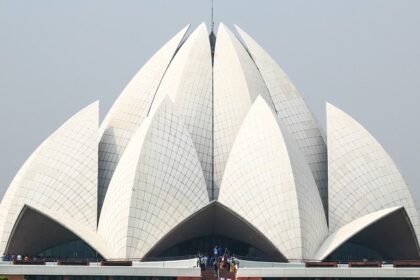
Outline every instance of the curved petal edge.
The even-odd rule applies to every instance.
[[[323,133],[316,119],[308,107],[303,98],[286,74],[277,63],[253,38],[235,24],[236,29],[259,70],[271,96],[276,114],[289,132],[295,139],[298,146],[304,154],[317,184],[326,213],[328,208],[328,195],[327,148],[324,139]]]
[[[409,189],[393,161],[384,149],[366,129],[344,112],[330,104],[327,104],[328,155],[329,197],[329,222],[330,232],[334,232],[339,228],[364,215],[387,208],[400,206],[404,206],[416,233],[418,240],[420,235],[420,220]]]
[[[26,204],[34,204],[59,213],[66,213],[85,226],[96,231],[97,217],[97,178],[98,156],[98,131],[99,103],[95,102],[80,111],[72,117],[43,142],[28,159],[13,180],[0,205],[0,232],[1,240],[0,249],[4,250],[10,237],[10,235],[22,208]]]
[[[126,86],[109,111],[101,125],[101,137],[99,145],[99,176],[98,211],[101,211],[103,201],[110,181],[117,165],[123,153],[131,138],[146,117],[148,116],[155,98],[156,92],[177,50],[184,40],[189,27],[189,24],[179,32],[160,49],[139,71]]]
[[[368,214],[349,223],[341,227],[327,237],[318,250],[314,258],[317,260],[323,260],[331,253],[348,240],[362,230],[367,227],[390,214],[404,208],[401,206],[399,207],[394,207],[381,210]]]

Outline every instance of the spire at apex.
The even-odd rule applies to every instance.
[[[211,0],[211,31],[213,34],[214,28],[214,0]]]

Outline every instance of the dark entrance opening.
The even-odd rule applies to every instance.
[[[242,256],[263,258],[268,260],[288,262],[287,260],[277,248],[259,231],[252,225],[234,212],[218,202],[214,201],[181,223],[164,237],[146,255],[146,259],[161,257],[169,257],[187,255],[194,255],[198,252],[212,255],[212,250],[216,244],[229,249],[231,254]]]
[[[176,245],[168,249],[161,253],[160,257],[171,257],[193,255],[200,253],[206,256],[211,256],[213,253],[213,248],[217,245],[227,250],[230,254],[234,254],[238,256],[244,256],[250,258],[254,258],[263,259],[269,257],[261,250],[243,242],[229,238],[221,236],[203,236],[205,237],[200,237],[189,240]]]
[[[345,261],[366,259],[367,260],[419,260],[419,248],[413,227],[405,210],[402,208],[397,211],[393,212],[372,224],[361,231],[340,246],[327,257],[327,260],[338,260]]]
[[[71,231],[31,207],[25,206],[22,210],[14,227],[6,249],[6,253],[17,255],[19,254],[34,257],[40,257],[48,259],[83,258],[91,259],[102,258],[98,253]]]

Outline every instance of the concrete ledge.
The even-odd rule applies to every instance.
[[[201,277],[200,269],[196,268],[150,267],[136,266],[130,267],[102,266],[72,266],[70,265],[66,266],[48,265],[42,266],[20,265],[13,265],[9,264],[0,266],[0,275],[52,275],[97,276],[145,276],[168,277]]]
[[[270,268],[266,267],[264,268],[239,268],[237,274],[237,278],[247,279],[248,278],[259,278],[302,277],[345,277],[354,278],[362,277],[383,278],[381,277],[394,278],[409,277],[416,278],[420,277],[420,268],[395,268],[391,267],[373,268],[355,268],[345,267],[323,268]]]
[[[59,266],[49,263],[43,266],[2,264],[0,267],[0,275],[20,276],[23,275],[55,275],[78,276],[144,276],[167,277],[175,277],[186,280],[197,280],[201,278],[200,268],[162,267],[148,267],[144,266],[122,267],[110,267],[98,266],[95,262],[88,266]],[[340,277],[357,278],[361,277],[378,278],[420,278],[420,268],[395,268],[390,266],[377,268],[369,267],[333,267],[319,268],[313,267],[309,268],[301,267],[271,267],[249,268],[238,268],[237,277],[240,280],[260,280],[261,278],[302,277]]]

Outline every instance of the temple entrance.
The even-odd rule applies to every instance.
[[[357,261],[358,260],[381,260],[385,261],[400,260],[419,260],[419,246],[416,239],[415,233],[405,210],[403,208],[386,216],[367,227],[348,240],[330,254],[325,260]]]
[[[181,223],[164,237],[146,255],[146,259],[161,257],[170,257],[191,255],[195,255],[199,252],[211,256],[214,246],[218,245],[228,249],[232,253],[239,256],[262,258],[266,258],[275,261],[282,261],[287,262],[287,260],[277,248],[260,232],[252,225],[227,207],[216,201],[214,201]]]
[[[58,258],[62,259],[71,258],[78,258],[93,259],[102,258],[98,253],[76,235],[60,224],[32,208],[25,206],[22,210],[12,233],[5,252],[11,255],[25,255],[53,260]]]
[[[256,258],[263,259],[268,257],[264,252],[259,249],[252,246],[243,242],[235,240],[230,238],[219,236],[203,236],[205,237],[200,237],[189,240],[176,245],[168,249],[161,253],[160,257],[172,257],[181,256],[196,255],[199,253],[205,256],[212,256],[214,247],[217,245],[223,248],[223,252],[226,250],[229,255],[242,256],[240,257]]]

